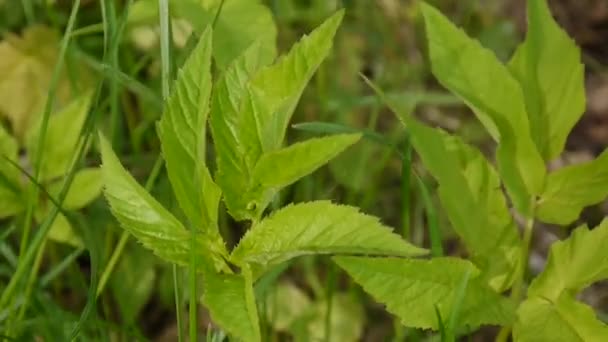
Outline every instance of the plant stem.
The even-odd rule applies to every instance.
[[[514,284],[512,288],[511,297],[514,302],[519,305],[523,298],[523,287],[527,272],[529,261],[529,251],[531,243],[535,221],[534,218],[536,214],[536,206],[533,204],[527,216],[526,223],[524,228],[522,246],[520,265]],[[512,327],[510,326],[505,326],[500,331],[495,340],[497,342],[506,342],[511,333]],[[534,197],[531,202],[534,203]]]

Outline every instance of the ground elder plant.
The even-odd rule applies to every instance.
[[[562,153],[567,136],[584,111],[585,105],[583,74],[579,48],[554,21],[545,0],[529,0],[527,4],[528,30],[526,38],[509,62],[503,65],[491,52],[457,28],[436,9],[426,4],[419,5],[427,31],[429,56],[433,73],[442,85],[462,99],[471,109],[497,144],[495,156],[497,168],[476,148],[467,144],[459,137],[425,125],[406,114],[399,115],[422,162],[438,183],[438,196],[452,226],[468,250],[469,260],[451,257],[417,260],[393,258],[335,257],[335,261],[406,326],[442,331],[443,340],[454,340],[456,333],[470,331],[487,324],[503,326],[496,340],[505,341],[512,334],[514,341],[608,341],[608,326],[599,320],[591,307],[578,300],[577,295],[591,284],[608,278],[608,219],[593,228],[583,225],[575,229],[568,238],[552,244],[544,271],[532,278],[527,272],[529,247],[535,223],[540,222],[567,226],[575,223],[584,207],[604,201],[608,194],[608,150],[592,161],[548,171],[546,165]],[[522,234],[518,229],[513,212],[525,219]],[[397,113],[400,108],[389,103]]]
[[[168,174],[175,196],[186,219],[179,220],[145,191],[123,167],[106,139],[100,136],[105,194],[114,215],[125,229],[143,245],[168,262],[188,267],[193,280],[191,296],[196,296],[196,280],[200,276],[203,290],[202,301],[209,311],[214,322],[237,340],[258,341],[262,339],[253,287],[257,279],[274,266],[294,257],[311,254],[364,255],[403,257],[424,255],[427,251],[407,243],[373,217],[362,214],[357,208],[324,201],[291,204],[268,214],[268,206],[280,190],[325,164],[360,138],[360,134],[341,134],[311,139],[284,147],[285,133],[292,114],[304,88],[319,65],[328,54],[343,14],[339,11],[309,35],[303,38],[286,54],[273,63],[263,42],[254,43],[216,76],[212,76],[213,33],[211,28],[207,28],[179,73],[157,129]],[[228,251],[219,230],[218,215],[221,199],[233,219],[250,222],[250,229],[232,251]],[[216,155],[214,173],[206,163],[206,129],[208,116]]]

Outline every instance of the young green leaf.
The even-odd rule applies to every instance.
[[[245,147],[252,143],[243,139],[241,134],[242,120],[240,106],[246,90],[246,85],[251,75],[264,65],[260,43],[254,43],[244,54],[235,60],[215,84],[210,121],[216,155],[218,169],[216,175],[217,182],[223,191],[224,198],[228,209],[233,216],[238,219],[245,219],[251,216],[250,212],[246,210],[247,203],[242,202],[242,191],[247,188],[251,171],[245,164]]]
[[[311,173],[328,162],[360,139],[360,134],[345,134],[319,138],[315,138],[275,151],[263,154],[253,170],[252,179],[253,184],[252,191],[242,195],[247,199],[251,199],[252,203],[265,208],[278,190],[293,183],[299,179]]]
[[[342,10],[327,20],[320,26],[293,46],[289,53],[272,66],[260,70],[247,84],[245,75],[251,75],[251,71],[237,63],[235,68],[229,69],[228,74],[240,81],[234,96],[227,92],[220,97],[212,115],[212,125],[225,127],[213,127],[214,139],[218,145],[228,145],[218,148],[218,181],[224,192],[227,206],[231,214],[238,220],[258,218],[265,208],[259,204],[252,212],[251,203],[262,203],[260,199],[242,197],[243,185],[249,187],[248,178],[262,154],[279,149],[282,145],[289,120],[305,87],[320,64],[328,54],[335,34],[343,16]],[[221,108],[222,103],[231,110],[227,113],[219,113],[215,110]],[[226,123],[221,123],[222,118]]]
[[[548,175],[545,188],[538,201],[537,214],[537,218],[545,222],[563,225],[569,224],[575,221],[579,216],[584,207],[598,203],[606,199],[608,195],[608,150],[605,150],[597,159],[583,164],[567,166]]]
[[[563,150],[567,135],[584,112],[585,106],[584,71],[579,48],[557,24],[552,17],[546,0],[527,1],[528,29],[526,39],[518,48],[509,65],[509,69],[520,84],[524,92],[531,133],[537,147],[546,162],[557,157]]]
[[[253,286],[251,276],[246,269],[241,275],[231,274],[223,274],[217,273],[207,268],[203,274],[203,283],[204,289],[203,302],[208,309],[214,322],[218,324],[230,334],[241,340],[254,342],[261,341],[259,325],[259,320],[253,292]]]
[[[487,324],[500,325],[508,325],[515,319],[514,305],[507,299],[502,297],[486,285],[479,277],[479,272],[471,262],[460,259],[445,257],[428,260],[418,260],[390,258],[335,257],[332,259],[342,268],[359,284],[378,301],[386,305],[388,311],[398,316],[405,326],[427,329],[431,328],[437,330],[439,325],[434,307],[438,308],[441,317],[449,317],[464,276],[470,271],[470,277],[460,304],[458,326],[475,326]]]
[[[540,341],[563,342],[599,342],[608,340],[608,326],[598,320],[592,308],[582,303],[577,301],[568,294],[564,293],[554,302],[538,297],[529,298],[521,304],[518,310],[518,318],[514,327],[514,340],[520,342],[535,342]]]
[[[211,67],[212,33],[210,28],[203,33],[200,41],[179,73],[172,93],[168,100],[164,114],[157,126],[164,158],[166,162],[168,174],[177,199],[184,212],[195,228],[206,231],[219,238],[217,223],[218,207],[221,194],[219,188],[213,181],[205,164],[206,138],[206,125],[209,108],[209,100],[212,86]]]
[[[551,248],[547,264],[543,271],[532,283],[528,292],[530,296],[539,296],[555,302],[563,292],[577,293],[586,287],[597,281],[608,279],[608,233],[608,219],[605,219],[600,225],[591,230],[584,226],[578,227],[568,239],[554,243]]]
[[[299,204],[290,205],[276,212],[253,227],[246,234],[232,253],[231,260],[237,264],[254,263],[264,267],[279,263],[294,257],[310,254],[355,254],[405,256],[418,256],[426,254],[426,250],[419,248],[408,243],[390,229],[379,222],[377,218],[360,213],[357,208],[343,205],[337,205],[327,201],[317,201]]]
[[[76,210],[84,207],[100,195],[103,187],[103,178],[101,169],[97,168],[86,168],[79,171],[75,174],[67,194],[62,203],[62,208],[66,210]],[[63,185],[61,180],[48,185],[48,193],[57,199]]]
[[[57,113],[50,116],[47,129],[45,140],[41,145],[44,149],[42,156],[42,163],[40,166],[40,180],[45,181],[65,175],[75,151],[77,147],[77,143],[80,136],[80,132],[88,113],[93,93],[89,92],[76,99],[67,106]],[[40,119],[38,123],[28,136],[27,144],[28,155],[33,158],[37,155],[36,150],[38,144],[40,125]],[[38,163],[35,159],[33,162]]]
[[[170,262],[182,265],[187,265],[189,261],[190,239],[190,231],[186,230],[181,223],[149,194],[136,181],[123,167],[106,139],[100,135],[100,142],[103,166],[102,164],[103,179],[105,186],[105,195],[109,203],[112,212],[124,229],[128,231],[142,244],[160,257]],[[217,240],[212,240],[210,236],[201,236],[196,243],[200,246],[197,250],[202,260],[212,261],[218,269],[225,267],[221,256],[225,253],[223,244]]]
[[[471,254],[472,259],[483,272],[483,276],[496,290],[505,290],[512,284],[514,272],[519,264],[520,242],[516,226],[510,214],[503,194],[500,188],[500,181],[495,170],[478,150],[466,144],[459,138],[421,124],[411,117],[405,118],[412,143],[427,168],[438,181],[439,185],[438,193],[454,229],[462,239]]]
[[[527,216],[531,206],[531,198],[542,190],[545,173],[544,163],[531,137],[522,89],[505,66],[500,63],[495,55],[456,27],[436,9],[423,3],[421,7],[426,25],[429,44],[429,51],[433,72],[441,84],[460,97],[469,105],[494,139],[499,142],[497,158],[501,175],[517,209]]]

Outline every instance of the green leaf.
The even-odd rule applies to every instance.
[[[527,216],[531,206],[531,198],[542,190],[545,173],[544,163],[531,137],[522,89],[505,66],[500,63],[494,54],[469,37],[451,23],[438,11],[432,7],[423,3],[421,7],[425,19],[429,44],[429,51],[433,72],[441,84],[464,100],[472,109],[494,139],[499,142],[497,158],[501,175],[517,209]]]
[[[533,297],[523,302],[518,309],[518,318],[514,328],[514,340],[520,342],[563,342],[600,342],[608,340],[608,326],[599,321],[591,307],[576,301],[569,294],[563,294],[553,303],[543,298]]]
[[[226,204],[232,216],[239,220],[259,218],[265,207],[260,205],[251,210],[252,204],[264,202],[259,198],[247,198],[242,194],[252,190],[249,178],[260,157],[265,153],[278,150],[282,145],[289,120],[304,89],[315,71],[329,52],[334,36],[343,16],[343,12],[339,12],[293,46],[290,52],[275,64],[261,70],[247,83],[247,79],[257,67],[264,64],[259,55],[259,48],[248,50],[247,54],[228,70],[225,79],[235,85],[235,90],[219,90],[220,94],[215,102],[211,120],[214,140],[218,146],[218,171],[217,180],[224,193]]]
[[[585,107],[584,72],[580,51],[573,40],[557,25],[550,12],[546,0],[527,1],[528,25],[526,40],[518,48],[509,65],[510,70],[520,84],[523,90],[532,136],[544,160],[549,161],[557,157],[563,150],[567,136],[584,111]]]
[[[604,201],[608,195],[608,150],[605,150],[597,159],[586,163],[564,167],[548,175],[545,188],[537,203],[537,218],[545,222],[563,225],[569,224],[575,221],[579,216],[583,208]]]
[[[183,67],[178,73],[173,92],[169,98],[163,115],[157,126],[164,158],[166,162],[169,178],[180,206],[194,227],[210,233],[213,237],[215,243],[221,244],[217,225],[218,207],[221,194],[219,187],[214,183],[205,162],[206,150],[206,125],[209,108],[209,101],[212,83],[211,68],[212,33],[210,29],[204,32],[199,43]]]
[[[472,259],[483,272],[483,276],[496,290],[506,290],[512,283],[516,268],[519,266],[520,244],[517,227],[509,211],[503,194],[501,190],[499,177],[492,166],[476,148],[466,144],[459,138],[421,124],[410,117],[405,117],[411,141],[426,167],[439,183],[438,195],[453,227],[465,244],[471,255]]]
[[[509,325],[515,318],[514,306],[508,299],[504,298],[490,288],[479,277],[479,271],[470,262],[460,259],[445,257],[428,260],[418,260],[390,258],[335,257],[332,259],[370,294],[378,301],[385,304],[388,311],[400,318],[402,324],[409,327],[437,330],[439,325],[435,309],[436,305],[441,317],[449,317],[455,304],[458,291],[466,273],[471,272],[464,296],[460,301],[458,326],[499,325]]]
[[[262,155],[255,167],[252,176],[253,187],[251,193],[243,194],[247,198],[251,198],[257,205],[265,208],[280,189],[291,184],[322,166],[359,140],[361,136],[357,134],[345,134],[319,138],[314,138],[303,142],[297,143],[285,148]]]
[[[212,320],[223,328],[231,335],[244,341],[249,341],[256,342],[261,340],[259,325],[259,320],[253,290],[253,285],[250,273],[245,267],[243,274],[238,275],[234,274],[221,274],[207,269],[203,275],[203,284],[204,288],[203,301],[204,305],[209,309]]]
[[[84,243],[78,234],[74,230],[72,226],[66,217],[62,214],[58,213],[47,235],[47,238],[56,242],[67,244],[77,248],[80,247],[84,247]],[[45,215],[36,219],[40,222],[43,220],[44,216],[48,215],[48,209],[45,214]]]
[[[554,301],[565,291],[569,293],[577,293],[586,287],[597,281],[608,279],[608,241],[608,219],[605,219],[601,224],[591,231],[585,226],[578,227],[568,239],[554,243],[551,247],[546,267],[543,271],[532,283],[528,291],[531,296],[539,296]]]
[[[181,265],[187,265],[190,259],[191,233],[183,227],[181,223],[137,183],[135,179],[124,169],[105,137],[100,136],[103,178],[105,189],[104,193],[109,203],[111,211],[123,228],[131,233],[145,247],[164,260]],[[201,260],[213,263],[217,269],[222,269],[225,265],[222,256],[225,252],[224,245],[220,246],[206,234],[197,235],[197,253]]]
[[[79,171],[75,174],[67,194],[62,204],[62,208],[66,210],[75,210],[83,208],[100,195],[103,187],[103,178],[101,169],[97,168],[86,168]],[[48,186],[48,190],[49,194],[57,199],[63,185],[61,180],[53,183]]]
[[[82,127],[89,111],[92,97],[92,93],[88,92],[74,100],[64,108],[49,117],[45,140],[41,145],[44,150],[41,155],[42,161],[40,166],[40,180],[45,181],[53,179],[65,175],[69,167],[72,158],[76,149]],[[38,120],[37,125],[32,130],[28,136],[27,150],[29,158],[36,158],[38,143],[40,132],[41,120]],[[33,159],[34,165],[39,162]]]
[[[360,213],[357,208],[343,205],[337,205],[327,201],[316,201],[300,204],[290,205],[275,212],[270,216],[252,227],[245,235],[232,253],[231,260],[237,264],[254,263],[263,267],[267,267],[301,255],[316,254],[360,254],[373,255],[416,256],[424,255],[427,251],[412,245],[402,239],[389,228],[381,224],[377,218]]]

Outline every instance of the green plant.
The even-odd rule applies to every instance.
[[[357,208],[324,201],[291,204],[266,215],[267,207],[280,190],[322,166],[360,138],[360,134],[341,134],[313,139],[283,147],[288,123],[304,88],[331,48],[332,41],[343,15],[340,11],[292,47],[291,51],[273,63],[265,41],[254,42],[214,80],[211,72],[213,29],[207,28],[178,75],[157,128],[169,178],[185,220],[179,220],[145,191],[122,166],[107,140],[100,136],[105,194],[114,215],[125,229],[162,259],[178,265],[190,266],[191,298],[195,298],[198,272],[202,275],[203,294],[202,301],[209,310],[214,321],[234,337],[249,341],[262,340],[253,288],[253,283],[274,266],[294,257],[312,254],[355,255],[379,255],[401,257],[423,255],[427,251],[407,243],[373,217],[362,214]],[[251,226],[237,246],[229,253],[220,233],[218,218],[219,203],[222,198],[229,214],[238,221],[250,221]],[[217,169],[213,178],[206,162],[206,128],[208,115],[214,144]]]
[[[608,341],[608,326],[597,319],[592,308],[576,299],[577,294],[593,283],[608,278],[608,255],[605,247],[608,240],[608,219],[591,230],[585,224],[575,229],[569,238],[552,244],[545,270],[531,280],[528,274],[528,252],[536,221],[567,226],[575,222],[584,207],[604,201],[608,193],[608,150],[593,161],[548,172],[546,164],[561,154],[568,134],[583,113],[585,103],[582,65],[579,48],[554,21],[545,0],[528,0],[528,34],[510,61],[504,66],[494,55],[453,25],[437,10],[426,4],[419,5],[426,25],[432,71],[441,84],[465,101],[498,145],[496,152],[498,172],[478,149],[465,143],[461,138],[422,124],[406,112],[399,115],[422,162],[438,182],[438,195],[453,227],[468,250],[471,261],[452,257],[417,260],[390,258],[334,257],[335,261],[408,327],[445,329],[444,339],[453,341],[457,333],[486,324],[504,326],[496,340],[506,340],[511,332],[515,341]],[[521,237],[501,185],[505,188],[515,210],[526,222]],[[402,113],[396,104],[383,97],[396,113]],[[458,293],[462,279],[467,279],[465,291]],[[510,299],[500,294],[511,289]],[[382,97],[382,92],[372,85]]]

